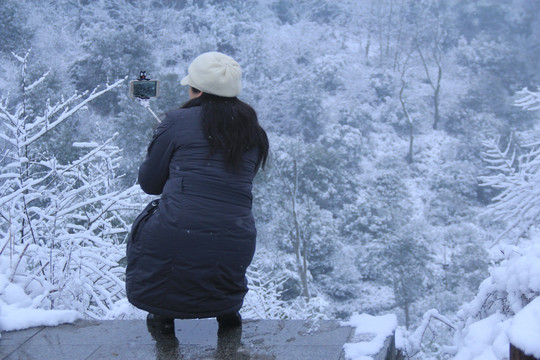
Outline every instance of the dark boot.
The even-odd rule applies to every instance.
[[[241,326],[242,324],[242,318],[239,312],[235,312],[237,313],[232,313],[216,317],[220,328],[235,327]]]
[[[216,354],[216,360],[231,360],[229,359],[239,360],[250,359],[249,351],[246,354],[246,349],[242,348],[241,338],[242,334],[242,326],[229,327],[220,326],[218,330],[218,334]]]
[[[149,313],[147,317],[147,327],[152,336],[161,335],[170,335],[175,333],[174,325],[174,318],[165,317],[160,315]]]

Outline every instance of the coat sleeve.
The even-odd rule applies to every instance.
[[[146,157],[139,169],[138,181],[143,191],[148,194],[155,195],[161,194],[169,175],[169,167],[170,161],[175,149],[173,125],[174,120],[167,116],[160,125],[156,128],[151,142],[148,148]]]

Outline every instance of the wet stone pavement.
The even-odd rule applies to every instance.
[[[340,326],[338,321],[266,320],[244,320],[242,328],[223,331],[218,331],[217,321],[212,320],[175,320],[175,337],[156,337],[148,332],[145,321],[131,320],[107,321],[80,321],[74,324],[67,324],[54,327],[39,327],[13,332],[2,332],[0,340],[0,360],[104,360],[108,359],[123,360],[154,360],[199,359],[242,360],[247,359],[274,360],[344,360],[343,344],[350,341],[354,328]]]

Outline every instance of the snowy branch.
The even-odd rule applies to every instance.
[[[515,101],[515,105],[521,107],[526,110],[532,111],[536,110],[540,110],[540,92],[532,92],[526,88],[524,88],[520,91],[516,93],[521,97]]]
[[[7,106],[6,102],[1,102],[0,105],[0,117],[4,118],[10,121],[13,126],[16,126],[18,123],[17,118],[7,110]]]
[[[16,60],[23,64],[27,62],[28,57],[31,51],[31,49],[29,49],[26,53],[24,57],[22,57],[18,55],[13,52],[12,53]]]
[[[97,88],[86,98],[78,104],[73,108],[69,110],[66,109],[55,121],[49,124],[49,126],[41,128],[38,132],[26,140],[21,146],[27,146],[34,142],[46,133],[57,126],[79,110],[84,107],[90,102],[96,98],[117,87],[121,85],[127,78],[119,80],[113,84],[108,86],[104,89],[96,92]]]
[[[96,155],[98,153],[108,146],[114,139],[115,138],[117,134],[115,134],[110,138],[106,141],[102,145],[97,147],[76,161],[75,162],[59,171],[62,174],[67,173],[65,172],[69,171],[74,168],[80,166],[93,159]]]
[[[409,357],[412,357],[421,351],[421,345],[432,319],[437,320],[451,329],[455,331],[457,330],[457,326],[450,320],[446,317],[442,315],[435,309],[431,309],[424,313],[423,317],[422,322],[418,328],[408,337],[407,352]]]
[[[490,169],[500,171],[506,174],[515,174],[514,165],[516,160],[515,156],[516,152],[512,145],[512,141],[510,140],[505,150],[501,150],[499,146],[500,138],[483,141],[483,145],[487,150],[482,153],[482,159],[489,164],[488,167]],[[489,181],[489,177],[482,177],[487,181]],[[511,150],[512,148],[512,153],[510,157],[508,156]]]
[[[44,181],[46,179],[53,175],[53,172],[49,172],[46,176],[36,179],[32,179],[25,183],[24,186],[18,189],[10,194],[0,198],[0,207],[7,203],[11,201],[23,193],[27,191],[32,189],[35,185],[40,183]]]
[[[29,92],[30,91],[37,86],[43,82],[50,73],[50,70],[49,70],[39,79],[35,81],[35,82],[30,85],[25,87],[24,90],[25,92]]]
[[[52,107],[48,106],[43,116],[39,116],[32,122],[28,122],[26,125],[26,130],[30,131],[39,126],[43,126],[44,123],[46,123],[46,128],[50,127],[50,123],[47,123],[51,117],[52,117],[58,112],[66,107],[76,100],[81,98],[87,94],[85,93],[81,94],[75,94],[71,96],[66,100],[63,99],[56,104]]]

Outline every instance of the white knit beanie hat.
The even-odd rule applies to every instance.
[[[241,88],[241,66],[232,58],[224,54],[217,52],[208,52],[202,54],[195,58],[188,68],[188,75],[181,80],[181,85],[188,85],[203,92],[224,97],[234,97],[239,95]]]

